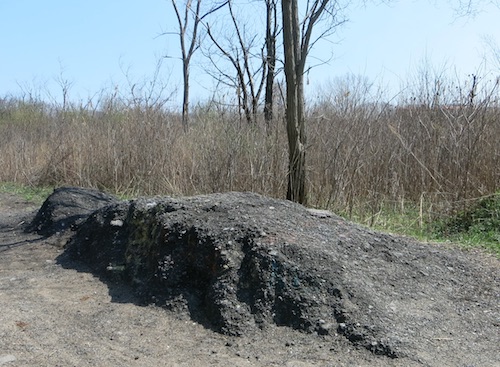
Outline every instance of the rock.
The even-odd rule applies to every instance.
[[[41,235],[48,236],[65,231],[82,222],[94,211],[102,207],[118,201],[115,197],[96,190],[73,187],[62,187],[54,190],[44,203],[27,229],[28,232],[36,232]]]
[[[13,355],[1,355],[0,358],[0,366],[7,364],[7,363],[16,361],[16,357]]]
[[[324,323],[319,323],[317,327],[317,331],[319,335],[327,335],[333,330],[331,329],[335,330],[334,325],[335,324],[330,323],[322,322]]]

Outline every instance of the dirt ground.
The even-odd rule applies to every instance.
[[[124,285],[114,285],[111,294],[109,286],[99,280],[82,264],[72,269],[61,266],[56,260],[63,250],[61,245],[65,240],[52,237],[46,240],[37,235],[23,233],[24,225],[32,219],[38,207],[10,194],[0,193],[0,366],[278,366],[296,367],[315,366],[432,366],[491,367],[500,366],[500,264],[497,259],[479,252],[464,253],[455,249],[450,249],[459,263],[448,263],[446,267],[457,274],[447,286],[453,286],[454,299],[462,300],[456,304],[436,305],[432,311],[424,310],[418,316],[421,325],[427,323],[430,327],[412,330],[423,341],[415,356],[392,359],[375,355],[363,348],[356,348],[346,339],[307,334],[284,327],[270,327],[259,333],[237,337],[226,336],[205,328],[186,317],[154,306],[140,306],[134,299],[133,292]],[[473,295],[474,284],[452,284],[463,282],[464,278],[457,273],[474,271],[483,292]],[[447,319],[455,321],[434,330],[433,317],[441,312],[451,313]],[[427,245],[430,257],[435,249],[449,251],[437,245]],[[464,271],[463,264],[473,264]]]

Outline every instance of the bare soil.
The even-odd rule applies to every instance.
[[[34,217],[38,207],[11,194],[0,193],[0,366],[233,366],[435,366],[488,367],[500,366],[500,263],[496,258],[478,251],[465,252],[454,246],[418,243],[407,239],[375,233],[336,219],[336,233],[346,245],[341,255],[331,253],[332,258],[347,256],[342,262],[353,265],[344,269],[353,293],[362,288],[363,299],[352,297],[350,301],[353,315],[371,312],[369,319],[381,326],[381,330],[404,341],[403,352],[395,358],[375,354],[333,330],[325,335],[297,330],[286,326],[267,325],[264,329],[235,336],[225,335],[194,321],[184,313],[168,311],[158,306],[142,306],[133,289],[122,282],[104,282],[92,273],[93,269],[81,262],[61,261],[67,237],[55,235],[48,238],[25,233],[24,228]],[[317,222],[323,236],[330,230],[325,222]],[[364,241],[368,236],[373,236],[383,247]],[[298,225],[292,221],[282,233],[290,232]],[[407,279],[400,272],[408,266]],[[358,256],[361,250],[374,256]],[[349,253],[357,254],[355,258],[348,258]],[[317,213],[317,220],[323,219],[321,213]]]

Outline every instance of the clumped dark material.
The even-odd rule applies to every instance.
[[[378,354],[397,356],[397,341],[385,338],[382,327],[368,317],[369,308],[356,310],[352,308],[350,293],[344,277],[347,264],[335,254],[335,247],[342,244],[341,240],[325,230],[331,225],[342,225],[344,221],[326,212],[311,211],[290,202],[274,200],[250,193],[229,193],[181,199],[164,198],[142,199],[112,205],[96,211],[80,227],[68,246],[68,252],[92,265],[99,274],[118,275],[132,284],[142,299],[171,309],[188,311],[192,318],[226,334],[238,335],[264,328],[270,323],[319,334],[341,333],[355,344],[363,346]],[[306,232],[324,227],[325,231]]]
[[[108,281],[124,281],[132,285],[141,302],[156,304],[189,317],[219,332],[230,335],[251,335],[274,325],[292,328],[322,338],[344,338],[354,345],[391,358],[421,356],[434,349],[437,340],[448,340],[451,331],[465,336],[469,331],[495,328],[498,308],[495,304],[498,293],[498,272],[483,272],[483,276],[477,280],[475,267],[460,253],[373,231],[350,223],[328,212],[309,209],[291,202],[272,199],[250,193],[226,193],[186,198],[141,198],[130,201],[113,202],[91,213],[85,221],[76,225],[76,231],[67,244],[66,256],[88,263],[95,273]],[[486,309],[480,320],[474,315]]]
[[[84,220],[94,211],[113,202],[118,201],[115,197],[96,190],[86,189],[75,187],[60,187],[55,190],[44,203],[38,212],[28,228],[28,232],[36,232],[41,235],[46,236],[50,236],[68,229]]]

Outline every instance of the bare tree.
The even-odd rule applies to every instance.
[[[222,40],[220,36],[213,32],[211,26],[206,24],[207,34],[220,55],[229,62],[236,75],[235,77],[214,58],[214,53],[210,51],[206,52],[208,57],[215,68],[218,75],[213,76],[217,78],[224,79],[224,84],[229,86],[235,88],[238,98],[238,103],[240,110],[244,113],[247,123],[256,123],[258,115],[261,96],[266,82],[266,75],[268,75],[269,65],[272,61],[272,75],[274,81],[275,49],[275,43],[267,47],[267,38],[260,52],[257,45],[259,41],[258,34],[253,34],[250,38],[245,31],[246,24],[240,20],[235,12],[234,5],[232,0],[227,0],[224,5],[227,5],[228,13],[232,28],[231,36],[226,37],[226,41]],[[266,50],[273,49],[272,60],[269,60],[266,55]],[[228,27],[228,23],[224,23],[226,31]],[[266,3],[274,1],[266,0]]]
[[[182,123],[185,131],[187,130],[189,125],[189,104],[190,78],[189,74],[190,70],[190,64],[192,56],[199,47],[198,30],[201,21],[200,14],[201,4],[202,0],[195,0],[195,9],[192,8],[193,2],[192,0],[186,0],[184,3],[184,12],[182,16],[176,0],[172,0],[172,4],[174,8],[178,22],[179,28],[179,37],[182,55],[183,71],[183,96]],[[194,20],[190,36],[187,34],[190,20],[190,19]]]
[[[276,53],[276,43],[279,32],[279,28],[277,16],[277,0],[265,0],[266,6],[266,32],[265,45],[266,53],[265,57],[267,69],[264,103],[264,117],[268,129],[273,119],[274,84],[276,73],[276,62],[277,58]]]
[[[483,8],[489,5],[493,5],[500,8],[500,1],[498,0],[454,0],[449,2],[453,4],[453,7],[459,16],[473,17],[477,15],[481,12]]]
[[[304,204],[307,202],[306,172],[306,136],[304,112],[304,75],[307,56],[314,43],[332,31],[346,20],[337,17],[340,8],[336,0],[307,0],[305,14],[301,22],[299,18],[299,11],[298,0],[282,0],[283,34],[284,53],[285,57],[284,63],[286,86],[286,121],[289,150],[289,165],[287,199]],[[313,29],[326,15],[331,20],[321,34],[312,40]]]

